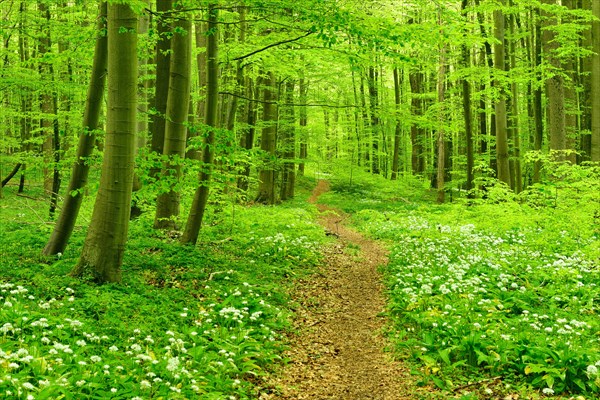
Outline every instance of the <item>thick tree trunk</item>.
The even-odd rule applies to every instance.
[[[180,193],[177,187],[181,177],[181,163],[185,156],[186,140],[186,124],[188,120],[191,80],[191,44],[192,26],[190,20],[182,16],[177,19],[174,25],[174,33],[171,40],[171,57],[169,87],[166,114],[166,121],[163,154],[168,159],[162,169],[160,180],[167,188],[157,196],[156,213],[154,227],[160,229],[177,229],[175,219],[180,213]]]
[[[136,91],[138,70],[137,61],[137,15],[129,5],[111,3],[108,7],[108,101],[106,143],[99,189],[90,224],[79,262],[72,272],[73,276],[90,277],[98,283],[109,282],[117,282],[121,280],[121,269],[127,236],[129,220],[135,156],[137,95]]]
[[[218,54],[218,9],[215,3],[208,4],[208,31],[206,51],[207,57],[207,92],[205,116],[205,124],[209,130],[204,142],[202,161],[202,165],[199,176],[199,185],[195,193],[193,201],[187,221],[185,229],[181,238],[181,242],[185,244],[196,244],[209,197],[210,181],[213,167],[214,155],[215,132],[218,122],[218,90],[219,84],[218,79],[219,75]]]
[[[82,125],[84,130],[79,137],[76,159],[72,171],[63,206],[50,238],[43,250],[44,255],[53,255],[64,251],[74,228],[84,194],[83,189],[87,183],[89,171],[88,159],[91,155],[96,141],[96,132],[98,128],[103,99],[106,77],[108,37],[103,33],[106,26],[107,3],[101,2],[97,27],[97,33],[91,77],[88,90]]]

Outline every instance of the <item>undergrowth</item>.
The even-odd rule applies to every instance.
[[[147,212],[131,223],[121,283],[98,286],[70,277],[68,273],[77,261],[85,233],[83,226],[77,229],[67,251],[55,258],[42,257],[40,253],[52,226],[44,218],[46,203],[24,197],[16,197],[9,188],[0,203],[2,216],[0,294],[0,397],[15,399],[231,399],[255,398],[264,383],[262,379],[282,362],[282,333],[289,328],[290,317],[288,291],[295,277],[309,273],[319,260],[319,246],[324,240],[323,229],[314,223],[313,208],[306,205],[306,191],[298,199],[275,207],[230,205],[210,213],[196,247],[180,246],[175,232],[158,232],[151,229],[153,213]],[[90,210],[86,208],[80,217],[80,224],[85,222]]]

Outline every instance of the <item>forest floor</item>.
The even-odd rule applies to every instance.
[[[377,268],[387,263],[386,249],[343,224],[347,216],[342,212],[322,204],[317,204],[320,214],[319,221],[330,235],[338,239],[324,250],[325,261],[317,274],[312,275],[310,280],[299,281],[294,298],[299,304],[295,323],[296,333],[290,337],[291,347],[285,356],[291,360],[273,386],[278,387],[277,394],[262,394],[261,399],[359,399],[398,400],[415,398],[414,394],[416,389],[407,367],[393,360],[389,353],[383,352],[387,345],[383,334],[385,305],[384,288]],[[319,181],[309,201],[316,204],[320,195],[330,189],[327,181]]]

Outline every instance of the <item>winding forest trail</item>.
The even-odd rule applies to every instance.
[[[325,261],[320,272],[312,276],[309,281],[299,282],[295,298],[300,304],[295,322],[298,333],[291,338],[292,346],[286,355],[291,361],[284,370],[283,374],[275,384],[279,389],[277,395],[263,395],[260,399],[324,399],[357,400],[369,399],[388,400],[414,399],[415,387],[407,368],[391,359],[384,351],[386,343],[381,331],[385,322],[380,315],[385,309],[385,300],[380,275],[376,269],[387,262],[386,252],[380,245],[343,225],[343,221],[346,217],[342,212],[321,204],[316,204],[321,213],[319,220],[328,232],[338,237],[337,241],[324,250]],[[315,204],[320,195],[330,189],[327,181],[319,181],[309,201]]]

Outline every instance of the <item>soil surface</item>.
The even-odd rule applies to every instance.
[[[320,399],[361,400],[365,399],[396,400],[416,398],[414,385],[407,368],[391,359],[391,355],[384,353],[387,343],[381,332],[386,320],[381,315],[385,310],[385,299],[378,267],[387,264],[386,251],[379,245],[344,225],[345,215],[340,211],[321,204],[317,204],[320,214],[319,220],[329,234],[338,238],[335,242],[324,249],[325,262],[319,273],[311,276],[310,280],[299,282],[294,297],[300,305],[295,323],[297,333],[291,337],[291,348],[285,355],[291,360],[273,386],[277,387],[276,394],[262,394],[260,399]],[[326,181],[319,181],[309,201],[316,203],[319,196],[330,188]]]

